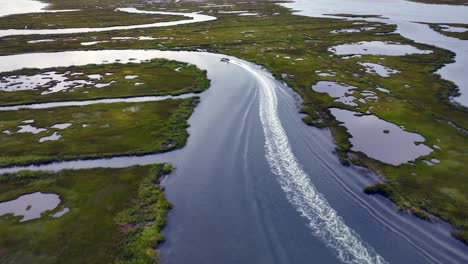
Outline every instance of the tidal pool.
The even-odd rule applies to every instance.
[[[350,141],[352,144],[352,150],[362,152],[369,157],[385,163],[397,166],[414,160],[421,156],[429,155],[433,150],[421,142],[426,141],[421,135],[405,131],[400,127],[394,124],[381,119],[373,115],[363,115],[356,112],[331,107],[330,111],[335,118],[343,124],[351,135]]]
[[[400,73],[400,71],[386,67],[382,65],[374,63],[364,62],[359,62],[358,64],[362,66],[364,66],[366,74],[367,73],[369,73],[376,74],[382,77],[388,77],[393,74]]]
[[[329,81],[319,81],[318,83],[312,86],[313,90],[320,93],[327,93],[331,98],[336,98],[335,102],[340,102],[347,105],[352,106],[357,106],[356,102],[352,102],[357,98],[351,95],[357,87],[352,86],[340,83]]]
[[[100,74],[91,74],[86,76],[89,77],[87,78],[98,80],[102,79],[104,77]]]
[[[239,16],[259,16],[259,14],[257,13],[252,13],[249,12],[245,13],[241,13],[237,15]]]
[[[70,211],[70,209],[66,207],[60,211],[53,214],[51,216],[55,218],[58,218],[64,215]]]
[[[390,91],[389,90],[379,86],[377,86],[376,89],[381,92],[386,93],[390,93]]]
[[[38,128],[31,125],[22,125],[18,126],[19,130],[15,133],[29,133],[36,134],[47,131],[47,129],[43,128]]]
[[[59,205],[61,201],[60,196],[56,194],[50,193],[34,192],[36,193],[26,194],[21,196],[13,200],[2,202],[0,204],[0,216],[8,214],[12,214],[15,216],[20,216],[23,218],[19,221],[22,222],[40,218],[43,212],[55,209]]]
[[[110,41],[105,41],[105,40],[103,41],[95,41],[85,42],[81,42],[80,45],[85,46],[91,46],[102,43],[106,43]]]
[[[360,94],[363,97],[358,100],[358,101],[364,104],[365,103],[372,100],[373,101],[377,101],[379,98],[376,93],[376,92],[368,90],[363,90],[365,91],[361,91]]]
[[[325,77],[331,77],[336,76],[336,73],[330,70],[324,71],[316,70],[315,72],[318,76]]]
[[[70,79],[69,76],[80,75],[69,72],[60,73],[53,71],[43,73],[34,75],[16,75],[0,77],[0,91],[11,92],[30,90],[36,90],[40,89],[43,90],[42,95],[60,92],[77,88],[81,88],[85,86],[94,86],[99,88],[110,85],[110,83],[101,83],[95,82],[103,77],[100,75],[90,75],[86,77],[92,80],[76,79]]]
[[[398,43],[389,42],[381,41],[363,41],[355,43],[345,44],[330,47],[328,50],[338,55],[377,55],[396,56],[400,56],[414,54],[429,54],[433,52],[429,50],[421,50],[417,48],[410,45],[405,45]]]
[[[41,143],[49,141],[55,141],[61,138],[62,137],[58,132],[54,132],[52,135],[40,138],[39,141]]]
[[[71,123],[63,123],[59,124],[56,124],[50,127],[53,128],[57,128],[55,129],[63,130],[71,126],[73,124]]]

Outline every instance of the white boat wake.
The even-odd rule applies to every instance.
[[[343,220],[329,204],[322,194],[317,191],[307,175],[302,169],[292,151],[285,131],[279,118],[277,107],[277,99],[275,89],[275,83],[273,79],[265,74],[249,66],[232,60],[232,63],[238,65],[254,75],[259,82],[260,92],[260,117],[264,131],[265,139],[266,158],[271,168],[272,172],[278,176],[279,182],[289,201],[308,221],[313,234],[318,237],[330,247],[336,251],[340,260],[345,263],[354,264],[376,264],[387,263],[382,256],[375,252],[373,248],[368,245],[351,229],[345,224]]]

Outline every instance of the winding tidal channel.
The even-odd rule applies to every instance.
[[[182,149],[168,153],[142,156],[60,162],[44,165],[1,169],[0,172],[10,172],[24,169],[57,171],[66,168],[123,167],[171,161],[178,169],[164,181],[167,197],[175,206],[170,215],[166,230],[167,242],[160,247],[163,263],[432,263],[468,263],[468,253],[464,245],[450,236],[450,227],[443,223],[430,223],[397,211],[394,205],[383,198],[365,195],[362,191],[363,187],[378,182],[377,176],[360,168],[342,166],[333,151],[335,147],[329,131],[306,126],[298,113],[301,102],[291,89],[274,79],[270,73],[257,65],[233,57],[203,52],[187,52],[144,50],[102,50],[23,54],[0,57],[0,71],[5,72],[26,68],[43,68],[110,63],[136,63],[157,58],[163,58],[190,63],[208,71],[211,88],[200,95],[201,102],[190,119],[190,137],[186,146]],[[96,99],[92,101],[37,104],[39,108],[106,103]],[[160,100],[168,98],[146,97],[142,98],[114,99],[125,102]],[[220,62],[221,57],[230,57],[231,63]]]

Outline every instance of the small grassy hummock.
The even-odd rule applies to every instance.
[[[145,166],[138,166],[120,169],[103,169],[65,170],[57,172],[36,172],[26,171],[0,176],[0,200],[4,201],[14,199],[21,195],[34,192],[53,193],[60,195],[61,202],[56,209],[44,212],[40,218],[19,223],[19,218],[6,215],[0,217],[0,262],[7,264],[38,263],[86,263],[90,264],[113,263],[131,263],[148,264],[157,262],[156,246],[165,239],[160,230],[165,226],[167,213],[172,206],[164,197],[163,190],[159,183],[160,178],[165,175],[163,164]],[[51,215],[64,209],[69,208],[68,212],[58,218]]]
[[[191,115],[198,102],[198,97],[185,99],[169,100],[154,102],[98,104],[83,106],[62,107],[38,110],[23,110],[3,112],[0,122],[0,154],[0,166],[6,166],[76,159],[99,158],[104,157],[130,155],[139,155],[170,151],[184,146],[188,137],[186,129],[188,125],[187,120]],[[24,126],[31,128],[34,133],[20,132]],[[64,124],[69,127],[60,129],[56,126]],[[55,135],[55,139],[50,137]]]

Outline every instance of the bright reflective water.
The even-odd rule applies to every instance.
[[[415,144],[424,142],[425,140],[422,136],[416,133],[411,133],[394,124],[381,119],[373,115],[361,115],[358,113],[347,110],[336,108],[331,108],[330,111],[338,121],[343,123],[347,130],[351,135],[350,141],[354,151],[359,151],[374,159],[393,165],[398,165],[412,161],[419,157],[430,154],[433,150],[424,144]]]

